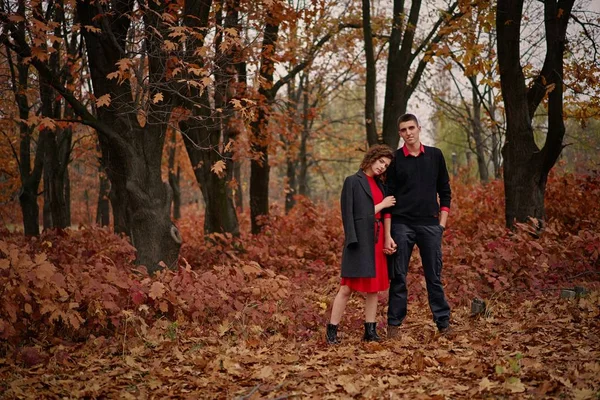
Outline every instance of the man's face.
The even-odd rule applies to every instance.
[[[411,121],[401,122],[399,125],[399,133],[400,135],[407,145],[414,145],[420,143],[420,133],[421,129],[415,121],[409,120]]]

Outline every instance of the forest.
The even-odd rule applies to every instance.
[[[286,398],[529,399],[599,399],[600,391],[600,6],[592,0],[442,0],[434,2],[394,0],[0,0],[0,398],[171,398],[282,399]],[[361,342],[363,295],[354,292],[340,326],[342,343],[331,347],[325,340],[325,329],[340,282],[340,266],[344,237],[339,200],[344,177],[355,173],[366,150],[376,144],[401,147],[396,120],[407,111],[420,116],[423,143],[442,149],[450,174],[453,201],[443,241],[443,281],[452,312],[452,335],[439,335],[431,318],[418,250],[413,253],[409,276],[409,313],[398,341]],[[385,334],[388,293],[379,292],[378,329]]]

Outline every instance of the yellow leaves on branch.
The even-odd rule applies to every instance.
[[[171,32],[167,35],[172,38],[177,38],[181,41],[185,40],[187,37],[188,32],[188,28],[184,26],[175,26],[171,28]]]
[[[93,26],[91,25],[84,25],[84,29],[88,31],[88,32],[97,33],[101,33],[101,29]]]
[[[106,77],[110,80],[117,79],[119,84],[123,82],[125,79],[129,79],[131,76],[131,70],[133,66],[133,60],[127,58],[123,58],[115,63],[118,68],[118,70],[108,74]]]

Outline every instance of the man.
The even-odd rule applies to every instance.
[[[395,254],[388,264],[390,281],[388,317],[388,338],[392,339],[399,336],[399,328],[407,314],[407,299],[408,295],[406,280],[410,258],[415,244],[419,247],[427,287],[429,304],[436,325],[441,334],[449,332],[450,308],[446,300],[441,280],[442,264],[441,242],[447,221],[451,200],[451,191],[448,172],[443,154],[438,148],[425,146],[420,142],[421,127],[416,116],[412,114],[404,114],[398,120],[399,134],[404,141],[404,146],[397,150],[387,172],[388,195],[395,196],[396,205],[388,209],[393,218],[384,220],[384,251],[388,254]]]

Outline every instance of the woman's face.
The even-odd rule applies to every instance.
[[[373,163],[370,167],[370,169],[373,174],[373,176],[377,176],[383,174],[387,169],[391,162],[391,159],[386,157],[381,157],[373,162]]]

